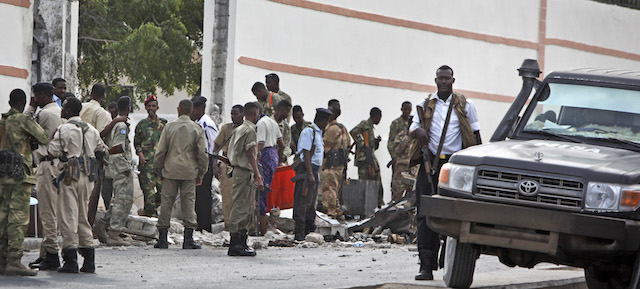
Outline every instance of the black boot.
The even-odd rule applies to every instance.
[[[95,273],[95,249],[93,248],[79,248],[78,251],[80,255],[84,258],[84,259],[83,265],[79,272],[91,273]]]
[[[38,268],[40,264],[44,259],[43,257],[38,257],[37,259],[32,262],[31,262],[28,264],[29,268],[35,269],[33,268]]]
[[[64,263],[62,267],[57,270],[58,272],[63,273],[77,273],[79,272],[78,268],[77,257],[77,249],[75,248],[71,248],[69,249],[63,249],[62,252],[62,256]]]
[[[246,232],[242,233],[236,233],[231,235],[231,242],[228,252],[228,256],[254,256],[256,255],[255,251],[247,246],[246,243],[247,233]]]
[[[157,243],[154,246],[154,248],[167,249],[168,249],[168,243],[167,239],[168,229],[159,229],[159,235]]]
[[[437,269],[437,263],[434,264],[432,261],[433,252],[429,250],[419,250],[420,270],[419,274],[415,276],[415,280],[433,280],[433,276],[432,271]]]
[[[296,222],[294,230],[294,240],[299,241],[304,241],[306,236],[304,223],[302,223]]]
[[[243,245],[244,252],[248,254],[253,254],[249,256],[255,256],[256,254],[255,249],[252,248],[247,245],[247,243],[248,235],[246,231],[243,232],[241,232],[241,241],[240,245]]]
[[[201,249],[201,245],[198,244],[194,242],[193,237],[193,229],[186,229],[185,227],[184,234],[183,249]]]
[[[56,270],[61,267],[60,266],[60,262],[59,257],[57,253],[52,253],[46,252],[46,256],[45,257],[36,268],[40,268],[38,269],[42,271],[51,270]]]

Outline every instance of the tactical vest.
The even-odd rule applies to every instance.
[[[459,93],[454,92],[455,96],[454,103],[453,102],[454,108],[453,109],[457,116],[460,124],[460,128],[462,139],[462,149],[464,149],[477,144],[476,139],[466,112],[466,106],[467,102],[465,96]],[[429,135],[429,131],[433,115],[437,101],[437,98],[431,99],[433,94],[429,94],[425,101],[424,117],[425,121],[424,129],[427,131],[427,136]]]

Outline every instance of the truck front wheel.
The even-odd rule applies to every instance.
[[[624,278],[615,272],[607,272],[595,267],[584,268],[586,282],[589,289],[619,289],[628,288],[629,285]]]
[[[451,237],[447,237],[446,244],[444,271],[444,278],[445,284],[449,287],[467,289],[472,284],[476,261],[479,256],[479,251],[471,246],[471,244],[461,243],[456,239]]]

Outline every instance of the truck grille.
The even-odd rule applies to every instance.
[[[582,208],[582,200],[584,185],[581,181],[553,177],[494,170],[484,169],[478,172],[476,191],[476,195],[493,199],[498,199],[511,202],[520,202],[535,203],[540,205],[559,206],[567,208],[578,209]],[[523,195],[518,192],[518,183],[522,180],[533,180],[539,183],[540,187],[536,196],[527,196]]]

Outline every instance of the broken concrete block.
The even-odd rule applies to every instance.
[[[305,241],[315,243],[319,245],[323,245],[325,243],[323,235],[320,235],[322,234],[311,232],[313,233],[309,233],[305,238]]]
[[[127,222],[126,227],[123,231],[126,233],[134,235],[142,236],[150,238],[156,238],[158,233],[156,228],[157,220],[156,218],[152,218],[130,215],[129,214]]]
[[[303,243],[298,245],[298,248],[317,248],[320,246],[316,243],[312,242],[305,242]]]

